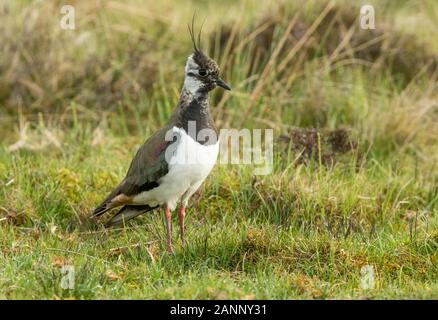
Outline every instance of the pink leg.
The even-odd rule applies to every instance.
[[[172,241],[171,236],[171,213],[168,207],[166,206],[164,209],[165,220],[166,224],[166,239],[167,249],[168,253],[173,253]]]
[[[184,228],[185,211],[186,207],[184,205],[181,205],[180,209],[179,207],[179,213],[178,213],[180,229],[180,235],[183,246],[186,244],[185,239],[185,226]]]

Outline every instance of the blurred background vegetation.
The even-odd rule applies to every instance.
[[[196,9],[199,25],[204,21],[203,46],[221,64],[224,76],[234,86],[231,95],[222,96],[219,91],[214,98],[214,111],[219,124],[229,126],[254,125],[320,127],[348,126],[357,129],[366,141],[394,144],[412,143],[414,138],[421,142],[414,147],[429,146],[436,133],[436,109],[434,102],[437,49],[436,32],[437,6],[431,1],[370,1],[376,5],[376,30],[361,30],[358,20],[361,1],[337,1],[327,6],[327,1],[286,1],[274,2],[246,1],[238,2],[197,1],[183,2],[127,1],[70,1],[76,10],[76,30],[63,30],[59,25],[63,1],[2,1],[0,28],[2,36],[0,67],[0,100],[2,121],[7,131],[17,124],[16,116],[21,114],[26,121],[35,121],[41,115],[47,121],[54,119],[64,125],[71,124],[72,108],[80,120],[97,124],[109,116],[117,120],[121,112],[127,115],[124,120],[131,130],[143,130],[144,126],[158,125],[164,121],[176,103],[183,76],[183,66],[191,48],[186,26]]]

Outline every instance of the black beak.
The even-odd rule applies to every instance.
[[[216,85],[220,86],[221,87],[226,90],[231,90],[231,89],[222,79],[218,79],[217,81],[216,79]]]

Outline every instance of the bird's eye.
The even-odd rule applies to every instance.
[[[201,76],[206,76],[207,74],[207,73],[206,69],[199,69],[198,74]]]

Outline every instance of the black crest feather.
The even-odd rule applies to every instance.
[[[193,15],[191,23],[191,25],[188,24],[188,28],[191,38],[193,46],[194,51],[197,52],[201,52],[201,38],[202,28],[204,24],[205,20],[204,21],[201,26],[197,37],[197,44],[196,41],[195,37],[194,28],[195,19],[196,11]]]

